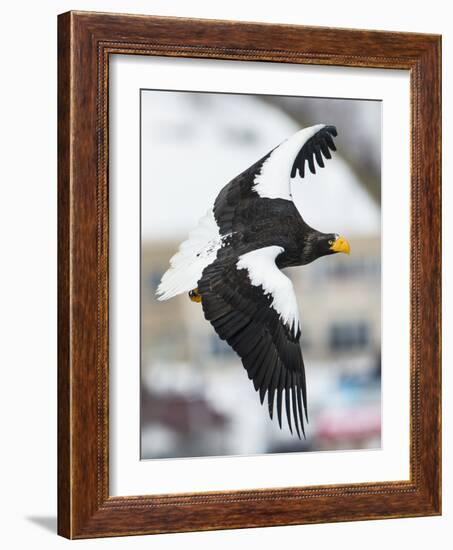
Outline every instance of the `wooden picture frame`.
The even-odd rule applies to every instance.
[[[440,368],[441,346],[440,318],[441,296],[441,87],[440,80],[441,38],[435,35],[326,28],[80,12],[60,14],[58,24],[58,157],[58,332],[58,533],[68,538],[80,538],[251,527],[437,515],[441,513],[441,372]],[[326,486],[119,497],[109,495],[109,337],[109,266],[108,105],[109,58],[111,54],[188,57],[394,69],[410,70],[411,135],[410,400],[410,480]]]

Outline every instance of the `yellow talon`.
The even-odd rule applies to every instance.
[[[201,302],[201,296],[198,291],[198,288],[194,289],[189,292],[189,296],[190,300],[194,302],[199,303]]]

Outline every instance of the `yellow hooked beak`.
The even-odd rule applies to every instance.
[[[339,236],[334,242],[330,248],[330,250],[331,250],[338,253],[344,253],[349,255],[350,253],[350,245],[348,241],[345,237]]]

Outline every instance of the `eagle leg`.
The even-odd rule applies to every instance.
[[[198,291],[198,288],[191,290],[188,294],[191,301],[198,303],[202,302],[201,301],[201,296]]]

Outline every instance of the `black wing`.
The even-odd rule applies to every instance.
[[[283,322],[278,312],[272,307],[273,297],[271,293],[266,293],[263,286],[252,286],[247,269],[237,269],[237,258],[215,261],[204,270],[202,277],[198,284],[198,290],[201,295],[204,315],[209,320],[219,336],[229,344],[241,358],[243,364],[259,395],[262,405],[267,394],[269,414],[272,420],[275,397],[279,426],[282,421],[282,404],[284,399],[288,424],[292,434],[292,419],[299,438],[302,431],[305,437],[303,416],[307,417],[306,379],[300,344],[300,332],[299,323],[292,327]],[[291,282],[276,266],[273,261],[273,268],[284,278],[288,280],[296,309],[297,305]]]
[[[294,135],[267,154],[228,183],[220,192],[216,199],[214,206],[214,213],[221,235],[227,235],[232,233],[241,234],[249,228],[243,226],[243,218],[251,216],[262,224],[266,222],[260,214],[262,210],[266,208],[265,202],[276,199],[262,198],[255,189],[256,177],[260,175],[265,162],[272,162],[272,154],[282,147],[286,147],[293,139],[297,148],[288,147],[288,157],[285,161],[288,168],[287,189],[290,196],[290,178],[296,177],[297,171],[303,178],[305,174],[305,163],[307,162],[311,172],[315,174],[315,161],[320,167],[324,167],[323,157],[331,159],[331,151],[337,150],[332,138],[338,134],[334,125],[319,125],[319,129],[307,140],[300,141],[299,132]],[[265,231],[267,227],[259,228]]]

